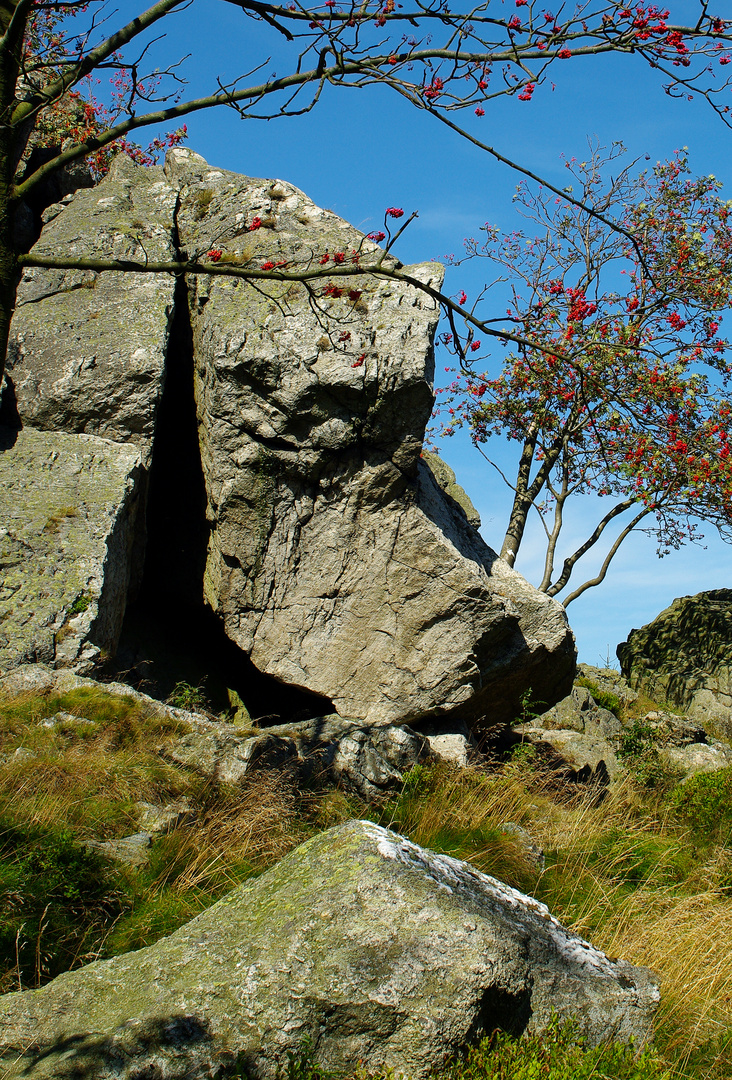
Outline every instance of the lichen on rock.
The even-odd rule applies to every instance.
[[[466,1044],[495,1028],[543,1032],[555,1016],[574,1019],[591,1044],[610,1039],[645,1043],[660,995],[649,971],[608,957],[562,927],[542,904],[448,856],[434,854],[370,822],[351,822],[308,840],[260,878],[241,887],[170,936],[145,949],[64,974],[41,989],[0,998],[0,1057],[8,1079],[46,1080],[83,1075],[91,1080],[159,1075],[181,1079],[236,1065],[252,1078],[274,1078],[307,1036],[318,1060],[329,1069],[350,1070],[359,1060],[368,1071],[396,1070],[420,1080]]]

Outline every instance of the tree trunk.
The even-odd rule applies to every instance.
[[[536,444],[536,434],[531,431],[524,443],[518,470],[514,500],[509,520],[509,524],[505,535],[500,554],[510,567],[513,567],[519,550],[532,502],[532,498],[528,490],[531,467],[533,460]]]
[[[15,305],[19,273],[13,241],[15,204],[13,198],[17,148],[17,133],[11,122],[16,102],[16,90],[20,73],[25,23],[25,17],[16,18],[12,31],[12,41],[9,41],[8,29],[15,15],[20,15],[19,4],[10,0],[0,0],[0,32],[2,39],[0,50],[0,390],[2,386],[6,364],[10,325]]]

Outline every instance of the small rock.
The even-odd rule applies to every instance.
[[[470,743],[464,734],[452,733],[454,734],[428,735],[427,738],[432,754],[440,760],[464,768],[468,767],[470,760]]]
[[[599,668],[591,665],[579,664],[577,670],[578,676],[583,677],[594,684],[598,690],[613,694],[623,706],[627,706],[637,701],[639,695],[628,683],[619,671],[609,668]]]
[[[14,752],[11,759],[12,761],[16,762],[33,759],[37,757],[36,752],[26,747],[18,747]]]
[[[610,781],[622,775],[624,770],[612,745],[601,737],[589,734],[579,733],[573,730],[554,730],[524,725],[520,725],[514,730],[527,741],[538,748],[543,746],[550,748],[567,769],[567,778],[575,782],[596,784],[600,787],[606,787]]]
[[[61,724],[67,724],[71,723],[81,726],[96,726],[95,722],[89,719],[82,717],[63,711],[59,711],[52,716],[41,720],[41,726],[48,728],[53,728]]]
[[[196,820],[196,813],[191,807],[187,799],[183,798],[162,807],[143,801],[135,803],[138,823],[142,830],[149,834],[163,834],[168,833],[183,825]]]
[[[667,746],[660,751],[662,761],[682,772],[684,780],[699,773],[711,772],[732,766],[732,750],[725,744],[712,740],[711,744],[701,743],[694,743],[683,746]]]
[[[206,728],[183,736],[165,753],[171,758],[221,782],[237,784],[253,769],[271,768],[279,769],[286,765],[293,765],[303,777],[328,777],[369,799],[378,798],[401,785],[403,772],[429,757],[429,743],[424,736],[398,725],[368,725],[333,716],[326,716],[295,723],[271,727],[253,736],[237,734],[237,729],[227,724],[209,724]]]
[[[656,741],[663,745],[683,747],[693,744],[707,743],[707,736],[705,731],[699,724],[687,719],[665,711],[653,711],[646,714],[641,723],[647,724],[650,728]]]
[[[87,840],[84,845],[91,850],[95,851],[107,858],[135,866],[141,866],[146,864],[149,857],[148,850],[152,843],[152,835],[148,832],[138,832],[138,833],[119,839],[107,841]]]
[[[555,706],[532,721],[532,725],[545,729],[572,730],[589,736],[612,740],[618,736],[622,730],[622,723],[612,712],[596,704],[589,689],[575,685],[569,695],[559,702]]]

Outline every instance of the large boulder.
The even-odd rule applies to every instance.
[[[632,630],[626,642],[618,645],[617,652],[624,675],[634,689],[642,690],[651,698],[680,706],[689,715],[725,738],[732,738],[732,589],[718,589],[676,599],[647,626]]]
[[[0,999],[0,1043],[5,1077],[29,1080],[157,1076],[173,1080],[237,1070],[253,1078],[276,1078],[287,1056],[310,1038],[316,1058],[329,1068],[351,1070],[360,1062],[367,1071],[393,1070],[422,1078],[466,1044],[497,1027],[515,1032],[544,1030],[555,1016],[573,1019],[592,1044],[607,1039],[647,1041],[659,995],[649,971],[606,956],[562,927],[542,904],[450,857],[435,855],[370,822],[354,822],[323,833],[299,847],[264,876],[240,888],[169,937],[145,949],[64,974],[40,990],[11,994]]]
[[[338,296],[323,281],[308,287],[291,282],[247,281],[211,275],[190,280],[190,299],[202,457],[212,529],[204,586],[207,602],[221,615],[228,635],[268,674],[328,697],[339,714],[373,723],[405,722],[439,712],[512,719],[521,693],[530,685],[550,702],[568,690],[574,666],[574,645],[562,607],[514,575],[482,541],[455,500],[446,496],[419,455],[433,400],[433,336],[440,309],[421,289],[376,277],[337,278]],[[337,255],[344,266],[375,259],[378,248],[336,215],[315,206],[301,191],[281,181],[257,180],[214,169],[191,151],[174,149],[165,165],[170,182],[180,186],[179,239],[189,256],[215,249],[233,266],[316,265]],[[441,284],[443,268],[432,263],[404,268],[414,278],[434,288]]]
[[[0,427],[0,671],[34,661],[85,671],[91,669],[102,653],[112,654],[116,648],[125,608],[140,499],[141,458],[138,448],[91,436],[48,432],[25,428],[19,432]]]
[[[162,448],[158,415],[166,365],[182,367],[181,348],[192,349],[196,383],[185,407],[197,412],[203,478],[192,476],[182,492],[205,486],[208,509],[191,528],[208,543],[205,571],[190,585],[191,562],[161,558],[160,574],[169,595],[204,596],[231,638],[262,672],[328,699],[339,714],[359,722],[392,724],[445,716],[477,726],[512,720],[527,689],[549,705],[569,691],[575,660],[574,641],[561,605],[531,587],[488,548],[470,522],[471,508],[443,490],[420,451],[433,400],[433,338],[440,310],[421,288],[373,276],[327,278],[309,285],[208,275],[190,278],[186,312],[184,287],[175,292],[172,276],[32,269],[25,272],[12,329],[8,390],[23,424],[50,431],[92,434],[139,452],[141,504],[146,504],[152,452],[176,461],[175,448]],[[52,208],[35,252],[138,259],[199,258],[217,250],[220,264],[258,269],[269,264],[354,267],[378,258],[391,270],[399,264],[351,226],[284,182],[247,178],[212,168],[191,150],[172,149],[164,170],[137,168],[120,156],[105,182]],[[120,577],[139,583],[145,530],[141,526]],[[406,268],[414,279],[433,289],[442,281],[443,267],[430,263]],[[44,652],[43,660],[76,666],[74,656]],[[174,508],[168,508],[171,548],[177,543]],[[435,464],[441,483],[454,493],[456,484]],[[61,609],[48,615],[52,625],[65,617]],[[178,304],[176,330],[171,334],[172,308]]]

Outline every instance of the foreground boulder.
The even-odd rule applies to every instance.
[[[667,701],[683,708],[690,717],[697,719],[726,739],[732,736],[732,589],[718,589],[676,599],[647,626],[632,630],[626,642],[618,645],[617,652],[623,674],[632,687],[659,701]]]
[[[309,1037],[316,1058],[329,1068],[352,1069],[360,1060],[367,1070],[395,1069],[420,1078],[464,1045],[498,1026],[515,1032],[544,1030],[554,1015],[573,1019],[592,1043],[607,1039],[647,1041],[659,994],[648,971],[607,957],[563,928],[540,903],[452,858],[435,855],[370,822],[353,822],[317,836],[291,853],[267,874],[237,890],[172,935],[143,950],[64,974],[43,988],[0,998],[0,1043],[7,1077],[43,1078],[164,1076],[168,1080],[241,1071],[251,1077],[276,1077],[287,1055]]]

